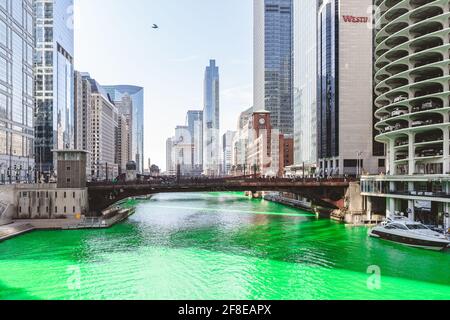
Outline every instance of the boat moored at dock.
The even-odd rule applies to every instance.
[[[370,236],[412,247],[420,248],[439,251],[445,250],[449,247],[450,243],[449,239],[443,234],[434,231],[419,222],[410,221],[408,218],[401,216],[395,216],[397,217],[391,218],[384,222],[380,225],[373,228],[370,232]]]

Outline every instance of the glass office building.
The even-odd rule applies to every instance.
[[[123,97],[127,95],[131,97],[133,106],[132,108],[133,112],[132,117],[132,139],[131,150],[133,159],[132,160],[136,162],[138,172],[143,173],[144,171],[144,88],[130,85],[119,85],[115,86],[102,86],[111,97],[112,101],[117,102],[122,101]]]
[[[318,69],[319,73],[318,82],[318,158],[323,159],[337,157],[339,156],[339,93],[338,86],[339,70],[338,66],[339,60],[339,28],[339,0],[333,0],[327,1],[321,6],[319,14],[319,37],[318,60]]]
[[[294,0],[294,52],[294,72],[293,76],[294,86],[294,131],[295,165],[301,167],[304,163],[306,168],[310,169],[316,165],[317,161],[317,16],[319,0]]]
[[[35,157],[37,165],[37,170],[46,175],[53,172],[55,167],[52,150],[73,149],[75,141],[74,130],[74,69],[73,65],[74,49],[73,8],[73,0],[35,0],[34,5],[36,24],[35,34],[36,40],[36,51],[34,64],[36,77],[35,92],[36,105],[35,116]]]
[[[221,164],[220,157],[220,103],[219,92],[220,88],[219,71],[215,60],[210,60],[210,65],[206,68],[204,82],[204,99],[203,122],[203,170],[206,175],[219,175]]]
[[[33,9],[31,0],[0,0],[0,184],[28,180],[32,180],[34,163],[33,150],[34,133],[33,122],[34,99],[33,94],[33,52],[34,48],[33,27]]]
[[[293,6],[292,0],[254,0],[254,104],[255,110],[265,110],[271,113],[272,124],[274,129],[278,129],[285,134],[293,134],[294,129],[293,108],[293,98],[292,89],[293,83],[292,74],[293,65],[292,67],[293,36],[292,20]]]

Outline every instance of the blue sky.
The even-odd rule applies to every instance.
[[[174,126],[185,123],[185,114],[188,109],[203,109],[203,83],[204,69],[211,58],[216,59],[220,68],[221,82],[221,131],[235,130],[238,114],[252,105],[253,25],[252,0],[75,0],[75,66],[77,70],[87,72],[102,84],[131,84],[145,87],[145,138],[146,160],[149,156],[153,162],[165,169],[165,139],[173,134]],[[154,22],[160,26],[159,30],[150,29]]]

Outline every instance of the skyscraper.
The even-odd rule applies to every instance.
[[[87,162],[88,168],[86,171],[90,176],[91,170],[91,156],[93,140],[92,122],[91,118],[92,116],[92,91],[89,73],[82,73],[75,70],[74,77],[74,88],[75,86],[74,94],[75,124],[75,149],[87,151]]]
[[[285,134],[293,134],[294,128],[292,94],[292,51],[293,47],[292,26],[292,0],[254,0],[254,110],[265,110],[271,113],[272,124],[274,129],[278,129]]]
[[[172,153],[173,157],[172,160],[175,167],[176,173],[185,176],[192,176],[192,142],[190,138],[190,134],[188,126],[177,126],[175,129],[175,137],[173,141],[173,146]]]
[[[223,150],[223,166],[222,164],[223,170],[223,174],[226,175],[230,174],[231,172],[232,167],[233,163],[233,142],[236,135],[236,131],[227,131],[223,136],[223,140],[222,144]]]
[[[372,0],[324,0],[319,9],[318,24],[318,58],[317,65],[319,78],[317,103],[318,115],[318,154],[320,171],[321,175],[359,175],[364,172],[377,173],[384,169],[384,160],[374,156],[373,122],[372,57],[372,38],[371,17],[367,10],[372,4]]]
[[[166,140],[166,174],[169,175],[173,175],[175,172],[175,168],[173,150],[175,137],[171,137]]]
[[[305,169],[310,172],[314,171],[317,161],[317,15],[319,0],[294,0],[293,4],[294,12],[294,28],[293,32],[294,54],[293,60],[294,70],[293,78],[294,86],[293,99],[294,109],[294,150],[295,148],[294,161],[295,165],[299,167],[305,165]]]
[[[390,218],[402,211],[412,220],[417,220],[429,225],[450,226],[450,203],[449,199],[450,187],[450,120],[448,111],[450,107],[449,58],[448,16],[450,12],[447,2],[444,6],[438,6],[436,2],[422,1],[418,7],[415,2],[394,3],[377,0],[374,21],[375,30],[374,49],[374,88],[375,96],[377,141],[386,144],[386,174],[382,175],[362,177],[362,188],[368,214],[385,213]],[[396,10],[400,4],[404,13],[401,18],[403,28],[394,28],[398,17],[387,14]]]
[[[33,9],[30,1],[20,0],[2,0],[0,4],[0,134],[0,183],[27,180],[32,180],[32,170],[34,166],[33,149],[34,136],[33,119],[34,99],[33,94],[33,52],[34,48],[33,25]]]
[[[118,118],[119,114],[117,108],[104,89],[98,82],[91,78],[89,80],[91,84],[92,98],[92,113],[91,117],[92,127],[92,140],[93,140],[91,161],[92,171],[92,175],[94,179],[113,179],[117,177],[119,171],[116,162],[116,143],[118,123]]]
[[[36,19],[35,35],[36,39],[36,51],[34,64],[36,76],[35,96],[36,100],[35,121],[35,157],[38,170],[47,174],[52,172],[55,168],[52,150],[65,149],[73,149],[75,144],[74,123],[74,69],[73,65],[74,57],[73,4],[73,0],[35,0],[34,5],[34,11]]]
[[[127,152],[122,154],[122,160],[126,163],[134,159],[132,150],[133,140],[133,134],[132,130],[133,126],[133,103],[131,98],[128,94],[124,94],[121,100],[114,102],[117,108],[120,115],[124,117],[126,124],[122,124],[122,130],[125,126],[127,128],[126,132],[126,136],[121,137],[122,143],[127,145],[122,147],[122,151],[127,150]],[[125,134],[124,130],[121,134]]]
[[[115,86],[103,86],[106,92],[110,95],[111,99],[115,102],[121,101],[124,95],[129,95],[131,98],[133,106],[132,119],[132,144],[131,146],[132,160],[136,162],[138,172],[143,173],[144,171],[144,88],[136,86],[126,85],[119,85]]]
[[[130,130],[129,123],[127,119],[126,115],[122,114],[118,112],[116,133],[115,140],[115,162],[118,166],[119,174],[125,172],[127,163],[129,162],[129,144]]]
[[[218,175],[221,167],[220,156],[220,101],[219,92],[220,88],[219,71],[215,60],[210,60],[210,65],[206,68],[204,82],[204,99],[203,122],[203,170],[206,175]]]
[[[201,175],[203,171],[203,111],[193,110],[188,111],[186,118],[186,125],[188,128],[191,137],[192,145],[192,175]]]

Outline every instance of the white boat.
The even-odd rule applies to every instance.
[[[449,239],[443,234],[434,231],[419,222],[414,222],[403,216],[397,216],[393,218],[389,218],[386,222],[384,222],[370,231],[370,236],[402,244],[407,246],[432,250],[441,251],[447,249],[450,245]]]

